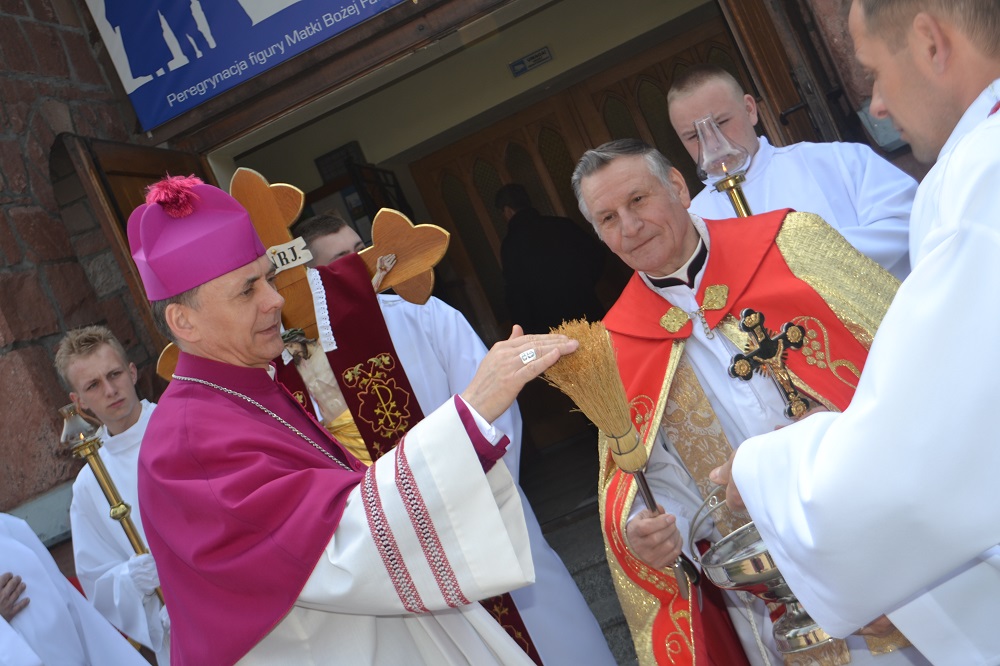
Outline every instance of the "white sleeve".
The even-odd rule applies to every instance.
[[[942,581],[918,593],[914,599],[887,615],[895,625],[932,664],[949,666],[995,663],[1000,655],[1000,634],[997,630],[996,604],[983,606],[982,600],[1000,600],[1000,546],[985,553],[967,566],[948,576]]]
[[[4,619],[0,617],[0,657],[4,666],[45,666],[41,659],[19,633]]]
[[[470,383],[487,352],[487,348],[463,315],[457,310],[433,297],[421,310],[421,317],[426,321],[425,330],[435,332],[429,339],[439,362],[447,374],[449,389],[452,394],[461,393]],[[511,439],[503,459],[516,483],[519,478],[522,424],[519,409],[516,400],[511,407],[493,422],[493,426]]]
[[[164,631],[159,618],[160,601],[155,595],[144,596],[134,585],[128,570],[129,554],[123,552],[122,547],[108,532],[108,527],[121,531],[120,525],[108,523],[101,518],[109,513],[109,508],[103,494],[98,498],[94,496],[96,481],[85,467],[74,484],[70,512],[75,566],[78,579],[87,598],[100,614],[121,631],[134,640],[156,651],[163,647]],[[104,504],[96,504],[97,498]]]
[[[523,514],[517,489],[506,467],[497,464],[485,475],[453,401],[446,403],[411,430],[400,445],[370,467],[363,482],[350,493],[340,524],[299,597],[297,606],[352,614],[379,615],[432,611],[468,604],[533,582],[534,575]]]
[[[967,141],[935,169],[940,191],[922,189],[914,208],[914,220],[931,221],[915,245],[914,270],[901,286],[877,334],[851,405],[841,414],[818,414],[773,433],[746,440],[736,453],[733,477],[776,563],[805,608],[830,633],[841,637],[960,574],[972,565],[998,567],[997,558],[980,559],[1000,541],[1000,504],[996,496],[996,474],[1000,467],[1000,447],[995,445],[995,371],[989,334],[1000,329],[1000,309],[995,304],[1000,275],[1000,221],[995,177],[996,155],[1000,147],[1000,125],[993,125],[992,132],[978,132],[973,145]],[[1000,616],[1000,597],[982,592],[965,600],[989,618]]]

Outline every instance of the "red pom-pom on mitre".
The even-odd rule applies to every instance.
[[[192,190],[193,186],[203,184],[203,180],[193,175],[188,176],[169,176],[147,188],[146,204],[159,204],[165,213],[171,217],[176,218],[186,217],[194,212],[194,203],[198,198],[197,194]]]

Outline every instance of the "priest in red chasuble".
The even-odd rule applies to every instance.
[[[283,352],[279,315],[284,301],[273,285],[275,270],[244,208],[228,194],[192,178],[169,178],[153,186],[146,201],[131,214],[128,225],[130,248],[158,324],[181,348],[173,378],[148,425],[139,456],[138,487],[142,520],[172,619],[171,660],[174,666],[215,664],[464,664],[533,664],[477,601],[531,582],[534,577],[522,508],[514,482],[501,459],[508,441],[491,423],[511,405],[521,387],[577,345],[561,335],[521,335],[519,328],[487,354],[469,386],[408,431],[395,447],[368,468],[344,448],[275,380],[272,360]]]
[[[715,511],[688,541],[694,515],[712,485],[707,475],[748,437],[779,428],[818,410],[840,411],[850,403],[874,333],[897,288],[898,280],[855,249],[817,215],[781,210],[739,219],[704,220],[687,212],[691,200],[682,176],[660,152],[637,140],[617,140],[585,153],[574,170],[573,184],[581,210],[602,239],[636,273],[603,321],[610,333],[635,424],[649,455],[645,474],[660,510],[653,514],[637,499],[635,478],[617,469],[602,436],[600,485],[601,517],[609,563],[641,664],[882,664],[887,665],[927,663],[892,626],[878,626],[878,636],[853,636],[808,655],[782,656],[776,650],[770,625],[780,611],[745,593],[721,592],[703,578],[683,595],[671,566],[681,553],[695,561],[697,553],[749,519]],[[783,389],[772,372],[755,372],[742,379],[729,376],[736,355],[754,348],[740,324],[748,309],[757,313],[760,330],[774,336],[787,325],[800,326],[802,348],[787,350],[783,358],[791,383]]]

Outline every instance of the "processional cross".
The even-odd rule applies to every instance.
[[[788,418],[797,418],[805,414],[809,407],[808,400],[795,388],[785,363],[788,349],[801,349],[805,338],[805,330],[800,326],[789,321],[782,326],[780,334],[774,335],[764,327],[764,314],[747,307],[740,314],[739,328],[750,336],[746,352],[735,354],[728,371],[731,377],[749,381],[755,371],[772,377],[778,386],[786,405],[785,414]]]

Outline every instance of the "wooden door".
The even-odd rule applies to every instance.
[[[769,137],[776,146],[801,141],[868,141],[859,120],[844,93],[837,69],[818,27],[809,2],[805,0],[718,0],[719,5],[747,63],[756,88],[762,95],[760,104]]]
[[[585,143],[561,99],[551,98],[415,163],[411,169],[434,222],[448,229],[453,234],[449,258],[462,281],[472,311],[464,313],[487,344],[506,337],[509,331],[509,318],[504,296],[499,247],[506,233],[506,221],[492,203],[497,191],[504,183],[520,182],[527,188],[535,205],[542,213],[570,217],[589,229],[577,209],[569,182],[575,159],[585,148]]]

